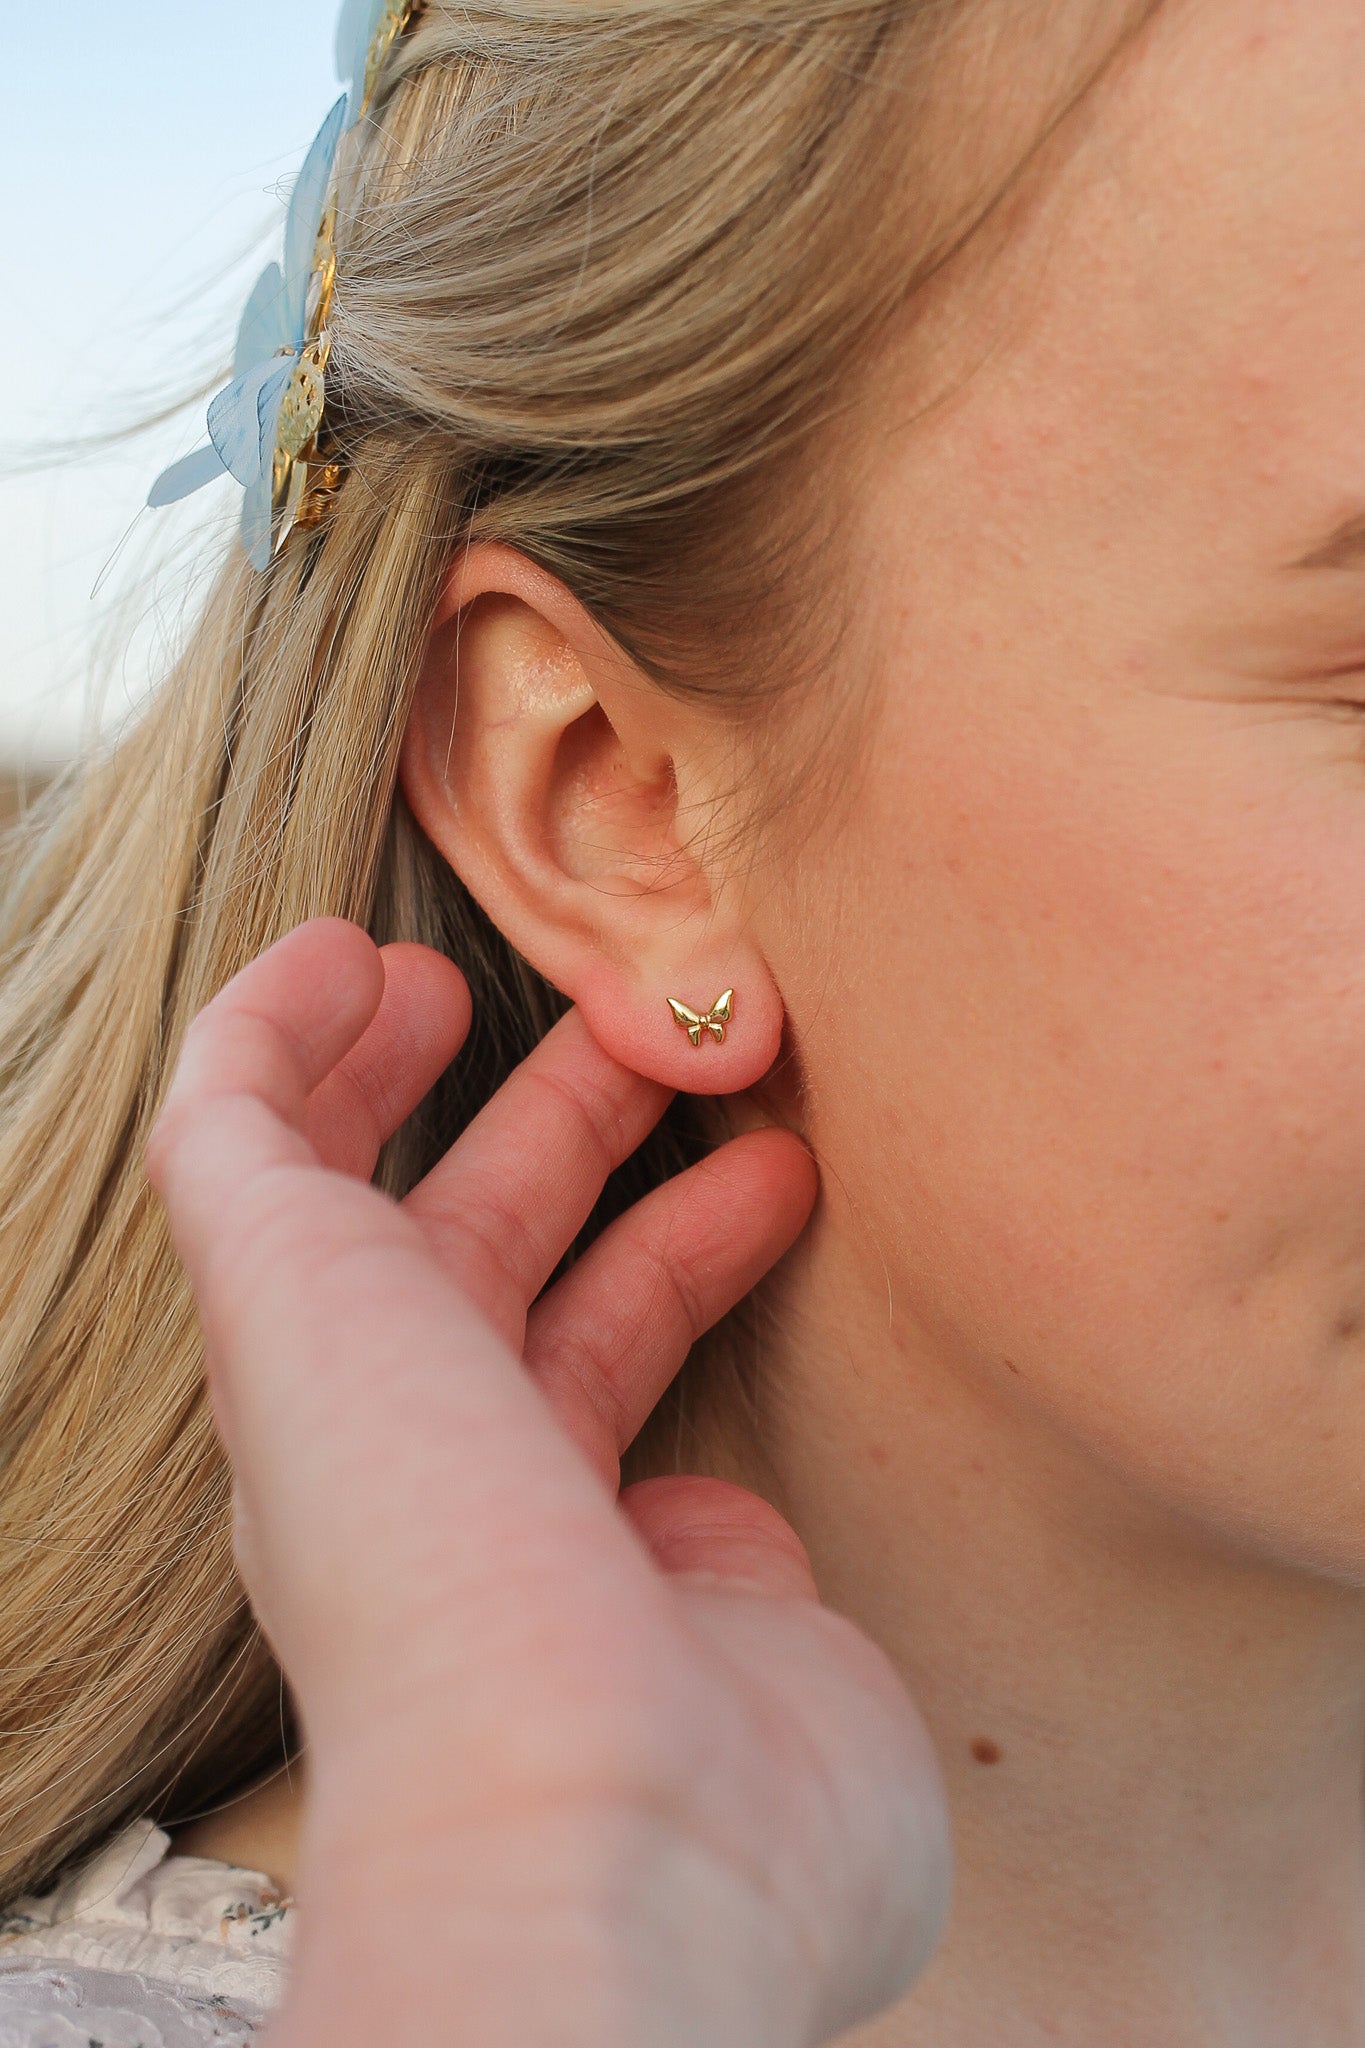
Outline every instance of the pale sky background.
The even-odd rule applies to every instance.
[[[278,250],[286,190],[323,115],[340,90],[332,74],[332,33],[340,0],[66,0],[62,7],[9,5],[5,23],[6,113],[0,129],[7,311],[0,325],[0,762],[54,760],[74,746],[92,715],[108,726],[124,719],[161,659],[219,528],[236,516],[241,493],[226,479],[168,512],[140,510],[152,477],[173,457],[203,443],[203,402],[124,447],[36,473],[15,474],[28,453],[55,439],[119,429],[210,379],[228,360],[237,313],[258,267]],[[104,688],[92,694],[95,652],[102,654]]]

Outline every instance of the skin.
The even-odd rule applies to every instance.
[[[948,1888],[947,1816],[929,1739],[885,1653],[820,1603],[801,1543],[765,1502],[717,1478],[668,1476],[618,1491],[619,1457],[696,1337],[790,1243],[811,1210],[816,1174],[800,1141],[780,1130],[744,1134],[642,1200],[551,1286],[548,1278],[618,1164],[658,1119],[668,1094],[606,1056],[572,1009],[401,1205],[368,1185],[379,1147],[461,1045],[469,996],[453,963],[414,945],[379,949],[356,927],[328,918],[303,924],[241,972],[192,1024],[146,1155],[200,1308],[215,1415],[233,1464],[236,1558],[303,1717],[307,1802],[296,1850],[302,1914],[274,2040],[289,2048],[449,2036],[527,2043],[816,2043],[878,2011],[914,1980],[941,1929]]]
[[[864,2048],[985,2048],[985,2043],[1344,2048],[1365,2038],[1365,1603],[1365,772],[1365,552],[1348,543],[1365,491],[1365,21],[1355,0],[1172,0],[1088,113],[1007,249],[873,369],[859,398],[847,540],[858,622],[856,797],[744,864],[712,859],[732,764],[702,713],[661,699],[604,645],[567,593],[504,549],[478,549],[454,568],[408,737],[403,783],[422,826],[620,1063],[667,1086],[752,1089],[788,1027],[783,1105],[820,1161],[822,1199],[780,1282],[784,1327],[766,1354],[763,1450],[732,1437],[709,1448],[718,1467],[767,1490],[802,1538],[822,1596],[885,1650],[923,1710],[947,1775],[958,1859],[953,1915],[935,1962],[902,2002],[858,2033]],[[726,985],[738,991],[727,1045],[694,1053],[662,1007],[667,992],[703,1007]],[[946,395],[925,415],[926,368]]]

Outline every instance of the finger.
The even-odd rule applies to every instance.
[[[595,1478],[513,1356],[438,1269],[416,1226],[371,1186],[312,1164],[264,1166],[225,1193],[191,1268],[217,1412],[244,1504],[248,1589],[317,1736],[372,1730],[406,1702],[419,1663],[435,1700],[458,1699],[464,1712],[494,1694],[487,1719],[502,1723],[539,1662],[572,1659],[574,1606],[640,1601],[629,1588],[647,1560],[617,1548],[619,1528]],[[524,1615],[539,1601],[548,1609],[513,1661],[508,1647],[508,1611]],[[203,1143],[217,1145],[213,1102]],[[249,1124],[271,1113],[248,1100]]]
[[[789,1132],[768,1128],[736,1138],[643,1198],[612,1224],[529,1313],[525,1360],[565,1427],[615,1491],[620,1457],[699,1337],[749,1291],[796,1239],[808,1218],[819,1187],[816,1166],[805,1146]]]
[[[763,1498],[727,1481],[694,1475],[671,1475],[638,1482],[623,1490],[619,1506],[661,1569],[674,1578],[696,1584],[714,1584],[776,1597],[817,1601],[819,1596],[806,1550],[790,1524]]]
[[[405,1208],[415,1217],[448,1273],[510,1343],[519,1347],[527,1309],[592,1211],[608,1174],[635,1150],[663,1113],[671,1092],[621,1066],[599,1047],[576,1009],[560,1020],[474,1119],[443,1160],[406,1198]]]
[[[248,1517],[250,1592],[292,1676],[305,1684],[305,1711],[356,1710],[355,1726],[374,1726],[377,1697],[403,1678],[402,1645],[431,1639],[431,1614],[462,1614],[431,1652],[460,1667],[432,1673],[437,1689],[471,1701],[479,1673],[495,1720],[528,1677],[520,1665],[501,1676],[509,1586],[542,1601],[548,1610],[534,1636],[537,1657],[553,1642],[568,1661],[582,1652],[581,1608],[646,1601],[651,1577],[639,1545],[622,1543],[620,1519],[519,1362],[440,1270],[415,1222],[369,1185],[320,1166],[295,1122],[322,1061],[318,1036],[353,1042],[378,1005],[382,964],[363,934],[341,924],[304,933],[239,976],[195,1024],[194,1072],[177,1078],[176,1106],[153,1140],[150,1165],[195,1289],[217,1410]]]
[[[187,1098],[242,1091],[262,1097],[292,1122],[300,1122],[305,1099],[366,1029],[382,999],[384,980],[378,947],[359,927],[342,918],[313,918],[293,929],[237,974],[189,1024],[165,1106],[171,1109]]]
[[[192,1269],[214,1239],[216,1221],[245,1179],[273,1163],[302,1163],[313,1158],[304,1133],[308,1097],[329,1071],[354,1045],[377,1011],[383,992],[383,967],[376,946],[357,926],[340,919],[318,919],[298,926],[243,970],[192,1020],[145,1154],[148,1176],[171,1209],[177,1247]]]
[[[467,984],[453,962],[425,946],[400,942],[381,948],[385,984],[378,1010],[359,1040],[314,1090],[307,1103],[305,1131],[322,1163],[366,1179],[372,1175],[381,1145],[417,1107],[462,1046],[470,1023],[471,1005]]]

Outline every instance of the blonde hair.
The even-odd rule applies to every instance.
[[[969,89],[989,20],[1075,11],[1001,0],[489,0],[429,8],[395,58],[344,174],[329,410],[348,468],[321,529],[296,536],[262,577],[233,550],[165,686],[113,752],[75,766],[12,832],[5,849],[0,1102],[5,1137],[0,1275],[0,1898],[40,1881],[128,1816],[188,1817],[276,1763],[292,1741],[282,1683],[244,1602],[231,1561],[227,1476],[204,1399],[195,1312],[142,1174],[142,1147],[186,1022],[246,961],[302,918],[328,912],[447,951],[473,982],[476,1022],[470,1048],[384,1152],[379,1178],[396,1193],[410,1185],[549,1024],[561,1000],[510,947],[422,839],[396,790],[396,756],[432,607],[455,546],[487,536],[514,544],[561,577],[662,688],[708,692],[731,718],[814,661],[836,521],[815,517],[800,482],[813,436],[833,446],[849,371],[974,231],[1099,68],[1072,48],[1022,149],[988,149],[999,109],[942,107],[951,53],[957,97]],[[681,1099],[602,1212],[695,1157],[714,1124],[706,1107]],[[631,1473],[672,1466],[676,1398],[633,1451]]]

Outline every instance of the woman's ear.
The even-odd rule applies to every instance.
[[[598,1043],[625,1065],[672,1088],[715,1094],[753,1086],[779,1050],[783,1006],[765,962],[746,927],[739,892],[708,858],[715,792],[709,788],[699,721],[665,696],[600,630],[563,584],[510,547],[486,541],[461,553],[450,573],[429,641],[401,753],[400,780],[417,823],[520,953],[580,1007]]]

